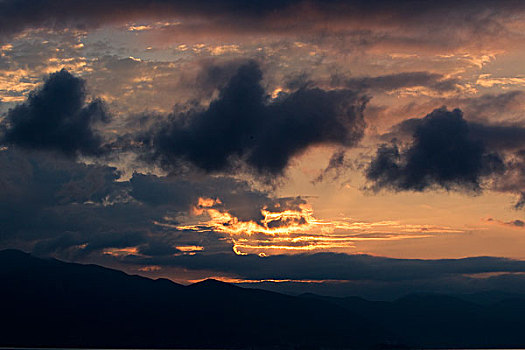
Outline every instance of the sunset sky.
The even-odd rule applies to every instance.
[[[473,291],[500,288],[525,288],[525,2],[519,1],[265,0],[107,0],[0,0],[0,249],[14,248],[71,262],[94,263],[152,277],[165,277],[184,284],[210,277],[274,289],[377,296],[378,290]]]

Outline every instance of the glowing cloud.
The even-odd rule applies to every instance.
[[[355,248],[355,243],[359,241],[372,240],[395,240],[419,238],[428,238],[435,234],[450,233],[460,233],[464,231],[444,226],[407,224],[396,221],[364,222],[346,218],[338,220],[322,220],[315,217],[312,207],[306,203],[299,204],[298,208],[278,210],[282,207],[276,204],[271,208],[267,206],[260,210],[263,219],[245,221],[241,220],[222,207],[220,199],[200,198],[192,213],[196,216],[207,216],[206,220],[200,220],[194,224],[173,225],[162,223],[156,224],[181,230],[199,232],[214,231],[222,234],[230,239],[233,244],[233,250],[237,255],[254,254],[265,255],[287,252],[297,252],[327,250],[334,250],[347,251]]]

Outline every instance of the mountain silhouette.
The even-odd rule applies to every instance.
[[[248,289],[213,280],[207,280],[186,287],[163,279],[153,280],[98,266],[67,263],[52,259],[40,259],[19,251],[7,250],[0,252],[0,276],[3,286],[0,291],[1,315],[8,322],[0,328],[0,346],[62,347],[203,348],[228,348],[282,346],[319,347],[323,346],[365,348],[380,344],[395,342],[395,338],[364,318],[330,302],[305,299],[262,290]]]
[[[186,348],[277,348],[295,349],[338,348],[380,349],[392,347],[461,348],[517,348],[525,346],[525,298],[520,295],[496,291],[479,295],[455,296],[426,294],[410,295],[391,302],[366,300],[358,297],[337,298],[308,294],[293,296],[257,289],[243,288],[211,279],[185,286],[163,279],[154,280],[98,266],[62,262],[54,259],[41,259],[16,250],[0,250],[0,311],[4,322],[0,329],[0,346],[11,347]]]

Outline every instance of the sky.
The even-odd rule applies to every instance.
[[[14,248],[67,261],[99,264],[150,277],[163,277],[185,284],[208,278],[290,292],[309,291],[338,295],[361,295],[380,298],[416,290],[471,292],[496,289],[525,291],[525,63],[525,3],[518,1],[464,1],[308,0],[261,1],[221,0],[90,0],[0,0],[0,249]]]

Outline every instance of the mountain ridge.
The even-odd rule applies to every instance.
[[[525,300],[509,292],[494,292],[478,297],[482,302],[469,301],[453,295],[419,294],[410,295],[391,301],[371,301],[358,297],[330,297],[307,293],[297,296],[287,295],[259,289],[244,288],[213,279],[208,279],[186,286],[164,279],[151,279],[91,264],[86,265],[39,258],[16,250],[0,250],[0,309],[4,318],[9,320],[5,327],[0,327],[0,346],[35,347],[190,348],[338,348],[375,349],[388,347],[447,348],[499,348],[524,347],[525,337],[522,331],[525,327]]]
[[[0,278],[7,282],[0,292],[2,314],[10,319],[8,326],[0,329],[1,346],[62,347],[138,347],[161,348],[235,348],[251,346],[320,346],[366,348],[394,339],[363,318],[328,303],[309,301],[273,292],[248,289],[217,281],[205,281],[185,287],[173,282],[169,284],[93,265],[83,265],[38,258],[28,255],[0,252]]]

